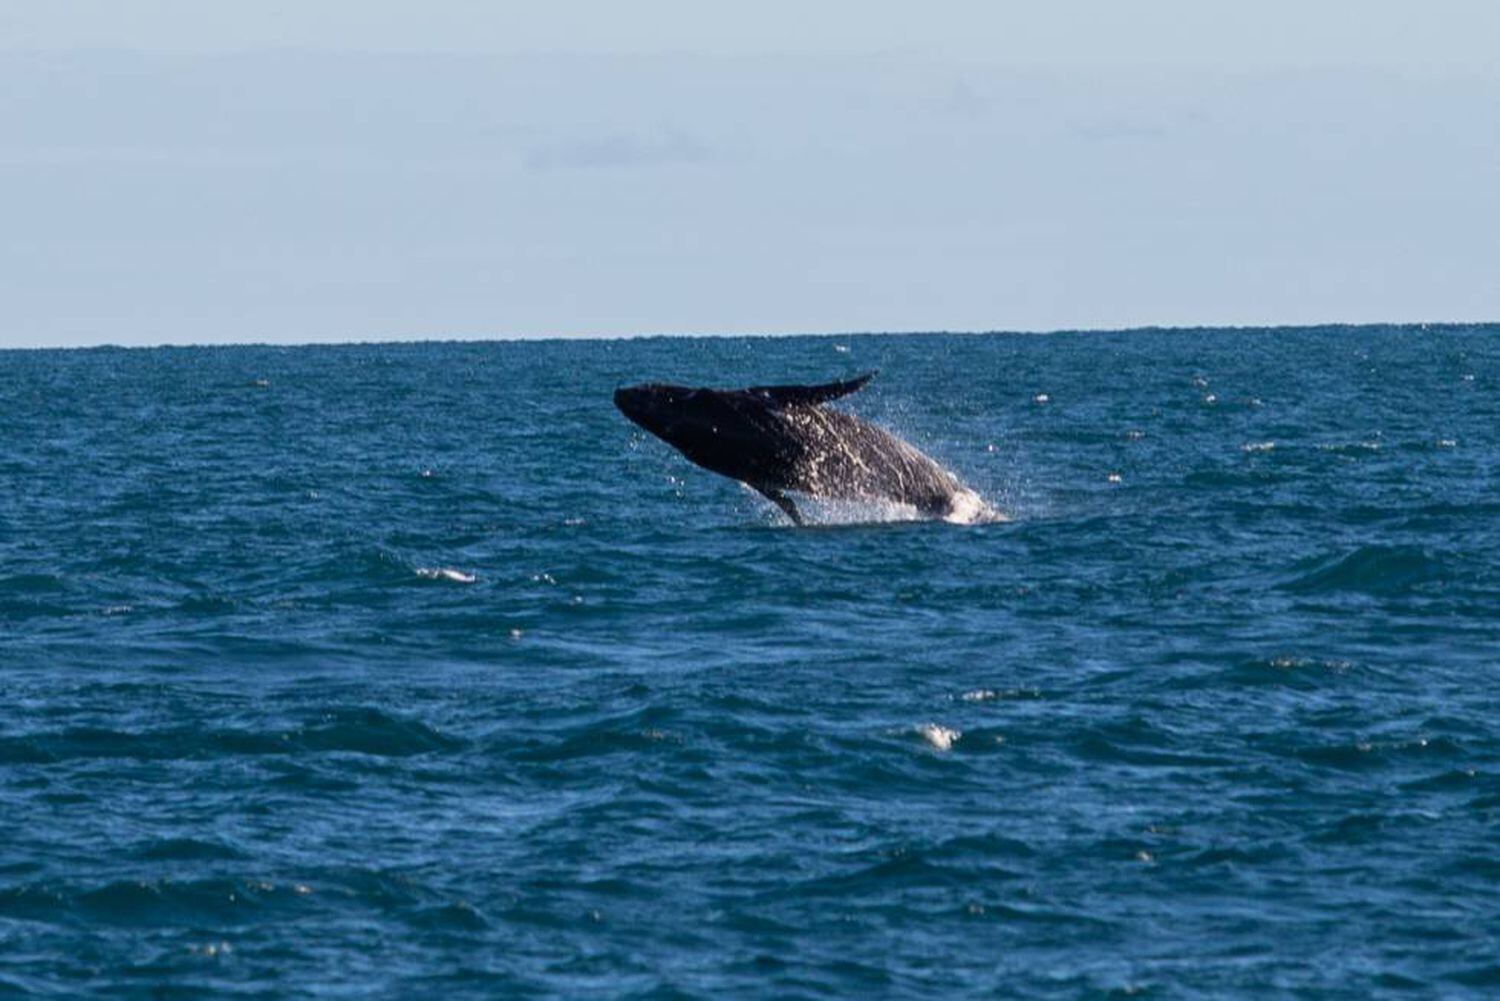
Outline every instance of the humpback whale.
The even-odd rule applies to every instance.
[[[631,421],[670,444],[697,465],[748,485],[779,506],[796,525],[804,521],[788,491],[824,499],[894,502],[909,505],[929,517],[960,518],[987,510],[980,498],[935,461],[886,430],[824,404],[856,392],[875,376],[873,371],[849,380],[817,385],[784,385],[725,390],[652,383],[616,389],[613,403]]]

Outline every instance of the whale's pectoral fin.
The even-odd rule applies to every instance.
[[[750,388],[749,392],[764,396],[774,406],[782,407],[797,405],[811,406],[827,402],[853,393],[864,387],[875,375],[876,371],[870,371],[850,380],[818,385],[759,386]]]
[[[777,488],[758,485],[752,485],[755,489],[777,505],[791,520],[796,525],[800,526],[805,523],[793,501]]]

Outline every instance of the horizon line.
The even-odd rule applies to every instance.
[[[1076,334],[1107,334],[1268,331],[1275,332],[1409,328],[1431,329],[1480,328],[1500,326],[1500,319],[1483,320],[1397,321],[1345,321],[1257,324],[1151,324],[1121,327],[1087,326],[1040,329],[961,329],[723,332],[644,332],[537,335],[469,335],[355,338],[348,340],[305,340],[283,341],[246,340],[224,341],[165,341],[147,344],[126,344],[106,341],[89,344],[73,344],[0,346],[0,352],[187,349],[253,347],[284,348],[503,343],[577,343],[652,340],[760,339],[928,336],[1010,336],[1043,337]]]

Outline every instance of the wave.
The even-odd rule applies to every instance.
[[[330,710],[315,721],[289,730],[172,728],[134,732],[98,727],[76,727],[60,731],[0,738],[0,764],[43,764],[66,760],[103,760],[110,759],[173,760],[218,756],[253,755],[280,755],[314,752],[344,752],[386,757],[402,757],[457,749],[463,744],[418,721],[400,718],[372,708]]]
[[[124,878],[93,882],[39,880],[0,887],[0,918],[55,922],[75,920],[126,927],[233,927],[261,921],[276,922],[332,906],[346,912],[351,907],[377,913],[390,913],[423,929],[476,930],[489,924],[476,908],[406,874],[360,868],[351,870],[319,869],[304,877],[263,879],[252,875],[226,873],[192,878]]]
[[[136,850],[135,857],[145,861],[192,861],[237,860],[245,857],[240,851],[219,842],[185,837],[157,839]]]
[[[60,575],[48,573],[22,573],[0,577],[0,596],[16,595],[53,594],[65,592],[68,588],[67,581]]]
[[[1327,557],[1303,563],[1298,574],[1280,585],[1282,590],[1308,594],[1346,592],[1358,592],[1376,595],[1393,595],[1406,592],[1420,585],[1446,579],[1448,572],[1442,561],[1422,548],[1413,546],[1366,545],[1342,556]]]
[[[94,922],[131,926],[235,923],[272,905],[287,905],[303,894],[298,886],[230,878],[208,877],[190,880],[122,879],[89,886],[58,886],[48,883],[30,883],[0,889],[0,915],[27,920],[57,920],[72,916]]]

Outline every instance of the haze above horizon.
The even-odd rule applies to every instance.
[[[727,12],[656,0],[629,7],[564,2],[521,14],[473,1],[426,4],[420,19],[398,2],[273,3],[238,9],[160,2],[74,2],[0,13],[0,203],[9,224],[0,248],[0,346],[335,341],[684,333],[793,333],[1494,320],[1500,317],[1500,197],[1492,180],[1500,146],[1499,7],[1472,1],[1238,5],[1159,0],[1128,6],[1078,0],[1015,12],[976,2],[824,4],[810,11],[783,1]]]

